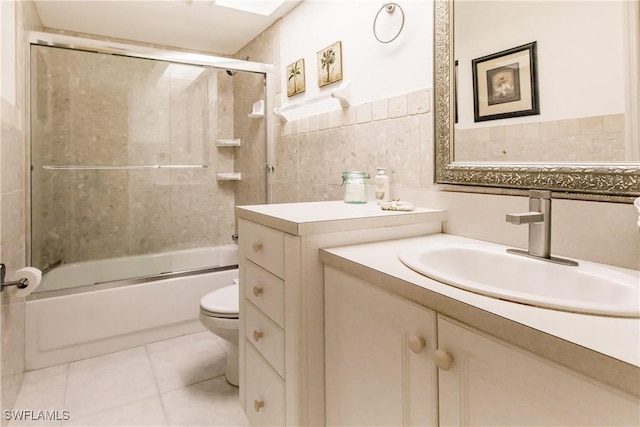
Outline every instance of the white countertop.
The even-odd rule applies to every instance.
[[[412,246],[436,242],[478,242],[473,240],[445,234],[437,234],[421,237],[325,249],[321,250],[321,261],[329,265],[405,298],[520,345],[546,357],[565,363],[586,373],[591,373],[595,370],[604,369],[599,375],[616,383],[625,382],[626,389],[637,394],[640,370],[640,319],[608,317],[564,312],[525,305],[501,300],[466,291],[428,278],[408,268],[397,258],[400,252]],[[585,353],[584,348],[599,354]],[[503,248],[507,246],[481,242]],[[550,338],[559,338],[570,345]],[[611,375],[622,377],[614,380]],[[598,355],[605,355],[608,360]]]
[[[446,212],[441,210],[420,208],[410,211],[389,211],[383,210],[374,202],[369,202],[365,204],[349,204],[342,201],[328,201],[324,202],[288,203],[283,204],[249,205],[236,207],[236,215],[241,218],[253,221],[293,235],[304,235],[379,227],[415,224],[426,222],[442,221],[446,219]]]

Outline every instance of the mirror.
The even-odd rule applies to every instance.
[[[638,18],[640,8],[636,2],[578,1],[551,2],[535,0],[515,2],[473,0],[435,0],[434,47],[435,181],[439,184],[464,185],[465,191],[473,191],[475,187],[491,187],[500,192],[536,188],[553,190],[556,197],[624,201],[640,196],[640,141],[638,137],[639,89]]]

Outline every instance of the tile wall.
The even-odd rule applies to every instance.
[[[8,279],[13,279],[13,271],[26,266],[26,208],[25,131],[25,112],[28,107],[21,101],[25,88],[24,57],[25,52],[24,35],[26,30],[41,30],[41,24],[32,1],[16,2],[16,93],[17,105],[12,105],[1,98],[0,113],[1,118],[0,191],[1,206],[0,231],[0,260],[8,266]],[[1,351],[1,409],[11,408],[15,400],[24,374],[24,299],[11,298],[8,291],[1,296],[1,328],[0,332],[2,344]],[[3,416],[2,425],[7,424]]]
[[[169,65],[162,62],[38,46],[32,48],[35,68],[32,129],[33,141],[33,236],[42,236],[33,240],[33,265],[42,269],[59,262],[67,263],[159,252],[230,243],[233,230],[234,185],[216,180],[216,173],[234,171],[233,149],[216,147],[217,138],[232,138],[234,102],[231,77],[223,70],[206,70],[193,80],[171,76],[170,66],[191,71],[198,67]],[[139,166],[158,165],[209,165],[207,169],[73,170],[47,170],[47,166]]]
[[[242,173],[242,181],[237,183],[235,195],[236,205],[262,204],[267,202],[266,179],[265,169],[267,157],[266,131],[267,119],[252,119],[247,117],[252,110],[253,103],[265,98],[265,90],[264,79],[257,74],[243,73],[238,73],[233,77],[234,87],[235,113],[235,126],[234,133],[236,138],[242,138],[243,146],[235,148],[235,166],[237,171]],[[280,31],[281,21],[279,20],[240,50],[234,57],[238,59],[248,59],[252,61],[273,64],[275,74],[274,78],[276,99],[279,99],[280,87]],[[268,104],[267,108],[275,108]]]
[[[624,114],[610,115],[512,125],[499,125],[487,127],[467,129],[455,129],[455,158],[459,161],[537,161],[560,162],[566,161],[581,162],[601,161],[612,162],[625,161]]]
[[[432,138],[431,103],[430,90],[425,89],[406,94],[303,118],[282,124],[276,142],[276,167],[273,188],[274,202],[298,202],[322,200],[338,200],[342,198],[341,176],[343,171],[356,170],[367,171],[372,177],[376,172],[376,167],[386,167],[392,185],[402,187],[431,187]]]

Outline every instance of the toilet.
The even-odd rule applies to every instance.
[[[228,342],[226,349],[227,355],[226,370],[225,374],[227,382],[235,386],[239,385],[239,355],[238,351],[239,339],[239,286],[238,281],[236,278],[232,285],[226,286],[205,295],[200,302],[200,312],[199,317],[201,322],[207,329]]]

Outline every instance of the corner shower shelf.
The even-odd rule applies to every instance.
[[[241,139],[217,139],[216,142],[217,147],[231,147],[240,146],[241,144]]]
[[[252,111],[253,112],[247,116],[250,118],[260,118],[264,117],[265,111],[265,104],[264,100],[260,100],[253,104]]]
[[[291,104],[274,109],[274,114],[284,122],[290,121],[285,113],[305,106],[333,98],[338,100],[342,108],[350,107],[352,98],[351,87],[351,81],[344,81],[339,87],[332,90],[328,93],[323,94],[316,97],[305,100],[299,103]]]
[[[216,177],[218,181],[241,181],[241,173],[218,173],[217,172]]]

